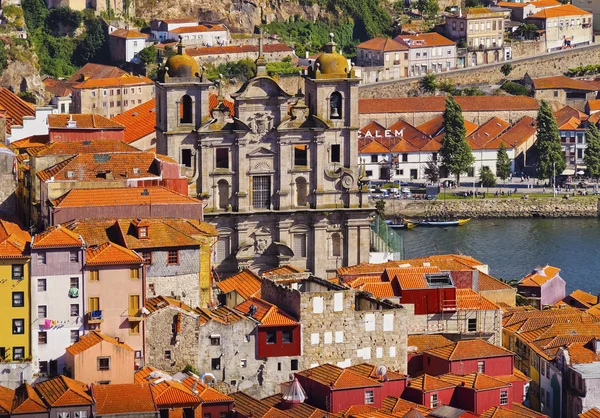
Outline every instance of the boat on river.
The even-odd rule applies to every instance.
[[[418,225],[423,226],[434,226],[439,227],[456,226],[460,226],[465,224],[471,220],[471,218],[464,218],[466,219],[446,220],[431,219],[419,220],[407,220],[407,225],[414,224],[414,227]]]
[[[397,218],[393,220],[386,220],[386,223],[390,229],[411,229],[418,225],[417,224],[406,220],[401,218]]]

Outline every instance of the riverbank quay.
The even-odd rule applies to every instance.
[[[529,197],[529,199],[513,198],[462,199],[446,200],[406,200],[386,201],[386,215],[390,216],[419,217],[458,217],[481,218],[530,218],[534,217],[551,218],[567,218],[571,217],[594,218],[598,217],[600,212],[600,200],[595,197],[588,196],[586,197],[572,197],[568,199],[548,197],[542,198]]]

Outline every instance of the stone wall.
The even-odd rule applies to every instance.
[[[450,216],[480,218],[511,218],[544,217],[554,218],[569,217],[598,217],[599,211],[599,200],[593,197],[577,197],[566,200],[562,198],[531,198],[526,200],[518,198],[482,199],[466,199],[427,201],[397,201],[394,206],[397,213],[407,216]],[[393,206],[387,205],[387,211],[391,214]]]
[[[592,45],[554,53],[549,53],[535,57],[529,57],[508,61],[514,66],[509,78],[514,79],[520,79],[527,73],[534,78],[539,77],[553,76],[564,73],[570,68],[594,64],[600,61],[600,43]],[[504,62],[491,64],[468,68],[440,74],[437,77],[439,81],[446,80],[452,81],[455,85],[484,83],[489,84],[498,83],[507,78],[499,71]],[[400,97],[417,90],[419,78],[402,79],[372,84],[366,84],[359,86],[360,98]]]
[[[168,373],[174,373],[182,371],[187,364],[197,367],[198,359],[198,342],[199,328],[197,315],[192,315],[174,307],[168,307],[154,312],[145,318],[146,328],[146,364],[153,366]],[[181,318],[180,332],[173,333],[175,321],[179,313]],[[165,354],[167,350],[171,350],[171,360],[165,360]]]
[[[196,307],[200,306],[200,252],[199,248],[190,248],[179,250],[179,264],[167,264],[168,250],[160,251],[152,251],[152,264],[147,267],[147,293],[148,297],[152,297],[161,295],[171,297],[177,297],[185,303],[192,307]]]

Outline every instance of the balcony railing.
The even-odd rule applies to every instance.
[[[94,310],[90,312],[89,312],[87,316],[87,322],[90,324],[99,324],[103,322],[103,319],[102,310]]]
[[[128,315],[128,321],[131,322],[139,322],[143,320],[143,316],[141,314],[141,310],[137,309],[139,310],[129,310]]]

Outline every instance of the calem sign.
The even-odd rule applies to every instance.
[[[402,138],[404,129],[398,130],[391,130],[388,129],[384,130],[375,130],[374,133],[370,131],[366,131],[365,133],[358,131],[358,135],[359,139],[366,138],[385,138],[398,137]]]

